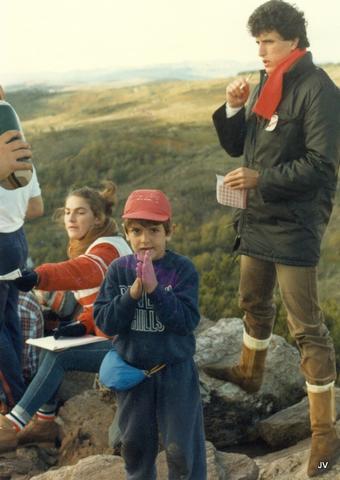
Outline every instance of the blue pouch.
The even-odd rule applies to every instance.
[[[101,364],[99,372],[99,381],[107,387],[115,391],[121,391],[129,389],[140,383],[148,377],[165,367],[165,364],[158,365],[150,370],[141,370],[126,363],[120,356],[115,349],[111,349],[105,356]]]

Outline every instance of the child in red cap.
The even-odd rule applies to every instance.
[[[195,339],[193,333],[200,319],[198,308],[198,274],[190,260],[166,248],[171,234],[171,205],[165,194],[158,190],[136,190],[128,197],[123,214],[125,233],[134,253],[113,262],[110,266],[94,307],[97,326],[108,335],[119,335],[114,344],[118,353],[128,364],[147,371],[160,364],[167,366],[131,389],[117,393],[123,457],[126,465],[127,479],[140,480],[156,480],[155,462],[158,451],[159,435],[166,451],[170,478],[188,480],[206,480],[206,463],[203,418],[197,370],[193,360],[195,349]]]

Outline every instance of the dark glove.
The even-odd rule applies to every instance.
[[[23,270],[22,272],[22,276],[17,278],[13,281],[17,288],[22,291],[27,292],[31,290],[38,284],[39,278],[38,274],[33,270]]]
[[[60,325],[56,330],[55,328],[54,333],[53,335],[56,340],[60,337],[78,337],[82,336],[86,334],[86,327],[79,321],[74,321],[65,325]]]

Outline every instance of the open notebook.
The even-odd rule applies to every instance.
[[[98,336],[90,335],[86,335],[79,337],[63,337],[56,339],[52,336],[43,337],[34,339],[30,338],[26,340],[26,344],[27,343],[34,346],[53,351],[57,351],[88,344],[103,341],[108,340],[108,338]]]
[[[230,207],[245,209],[247,206],[247,189],[232,189],[223,183],[224,177],[221,175],[216,175],[217,182],[216,187],[217,202],[223,205],[232,206]]]

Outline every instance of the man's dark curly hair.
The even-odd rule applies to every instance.
[[[305,48],[310,45],[306,33],[306,27],[307,23],[303,12],[298,10],[296,7],[282,0],[270,0],[258,7],[249,18],[247,26],[252,36],[256,37],[265,32],[277,31],[284,40],[292,40],[296,38],[299,38],[298,48]]]

